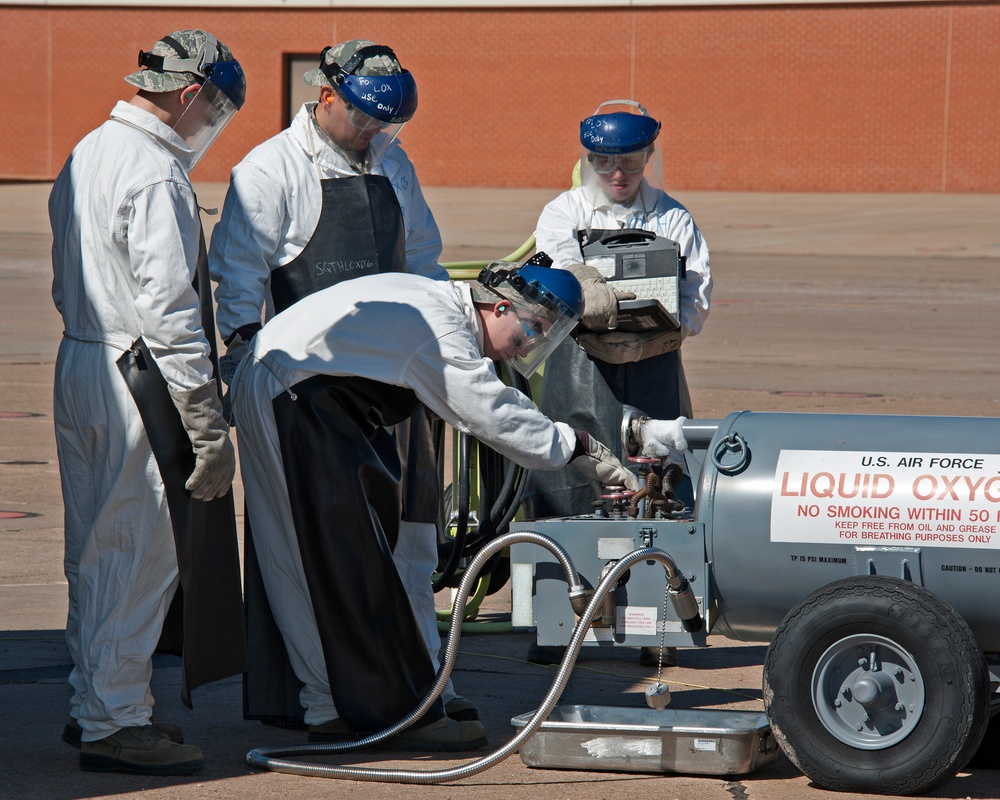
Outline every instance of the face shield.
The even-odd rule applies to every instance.
[[[629,100],[603,102],[594,114],[581,123],[580,139],[581,143],[580,176],[581,185],[588,187],[596,199],[595,205],[633,205],[643,183],[661,191],[663,187],[662,160],[655,144],[661,125],[650,116],[640,104]]]
[[[377,45],[371,45],[357,50],[342,67],[335,63],[327,64],[323,55],[320,68],[345,105],[348,123],[344,141],[337,141],[338,145],[348,150],[365,153],[366,166],[370,169],[376,165],[398,135],[404,125],[415,113],[417,106],[417,88],[412,73],[400,67],[391,74],[356,74],[368,60],[382,56],[399,65],[391,48]]]
[[[478,281],[498,300],[508,301],[511,307],[503,313],[513,315],[511,319],[510,347],[503,361],[527,379],[531,376],[573,329],[579,321],[583,305],[582,290],[576,278],[569,272],[539,265],[544,261],[551,263],[544,254],[539,254],[521,267],[511,262],[495,262],[481,271]]]
[[[345,150],[364,154],[364,171],[369,171],[377,165],[382,157],[399,134],[405,122],[393,123],[384,121],[368,114],[359,107],[341,96],[345,105],[348,125],[342,128],[344,135],[337,138],[337,144]]]
[[[192,151],[191,169],[198,163],[245,101],[246,83],[244,74],[238,62],[234,60],[204,65],[205,79],[197,93],[187,103],[183,112],[173,126],[174,130],[186,143]]]

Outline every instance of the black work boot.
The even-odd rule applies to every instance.
[[[144,775],[191,775],[204,768],[203,751],[192,745],[176,744],[148,725],[123,728],[107,737],[96,741],[81,743],[80,768],[88,771],[111,772],[122,772]]]
[[[67,744],[77,749],[81,749],[82,730],[78,721],[71,716],[63,730],[61,739]],[[178,726],[170,723],[160,723],[151,719],[150,724],[152,728],[173,742],[179,744],[184,744],[184,737],[182,729]]]

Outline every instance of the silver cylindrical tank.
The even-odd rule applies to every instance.
[[[703,423],[692,428],[693,440],[708,441],[698,485],[695,518],[703,522],[719,614],[714,630],[740,640],[767,641],[793,604],[826,583],[853,575],[877,574],[913,580],[946,600],[969,622],[985,652],[1000,652],[1000,611],[990,599],[1000,591],[1000,419],[738,412],[718,422],[709,441]]]

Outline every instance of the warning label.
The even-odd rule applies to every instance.
[[[657,616],[657,609],[653,607],[626,606],[616,608],[616,628],[621,633],[639,635],[654,635],[658,632],[656,626]]]
[[[771,504],[771,540],[777,542],[844,543],[1000,549],[1000,454],[985,455],[897,452],[782,450],[778,457]]]

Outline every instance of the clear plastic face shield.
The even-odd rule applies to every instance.
[[[174,131],[185,141],[192,151],[191,169],[199,162],[245,101],[246,81],[239,63],[235,61],[221,61],[205,65],[205,80],[195,95],[187,102],[184,110],[174,125]]]
[[[363,167],[368,172],[377,165],[407,121],[411,119],[417,108],[417,88],[411,72],[400,68],[395,74],[354,74],[368,59],[384,55],[398,65],[392,49],[374,44],[360,49],[342,66],[325,63],[325,50],[320,60],[320,69],[327,77],[344,107],[344,124],[337,125],[331,136],[339,147],[352,153],[364,154]]]
[[[493,294],[496,300],[511,304],[504,314],[510,314],[509,333],[502,354],[503,360],[526,379],[530,378],[579,322],[582,300],[579,285],[573,276],[561,270],[526,265],[520,268],[515,262],[494,262],[480,273],[478,280],[488,292],[478,293],[487,299],[487,294]],[[568,277],[574,283],[569,292],[573,295],[574,308],[569,305],[538,278],[546,273],[552,273],[550,284],[563,282]]]
[[[192,150],[190,168],[195,166],[244,102],[246,93],[246,80],[239,63],[232,59],[231,52],[212,35],[204,31],[177,31],[159,40],[151,52],[140,51],[138,57],[139,72],[126,77],[126,81],[148,91],[163,92],[184,88],[196,83],[200,85],[196,90],[186,89],[182,97],[184,108],[171,126]]]
[[[343,149],[352,153],[364,154],[363,165],[365,171],[373,170],[400,132],[405,122],[389,123],[369,115],[341,95],[340,99],[344,102],[346,110],[347,125],[342,128],[343,135],[335,137],[336,143]]]
[[[655,143],[661,127],[638,102],[628,100],[617,100],[601,103],[594,115],[581,122],[581,137],[580,184],[591,189],[600,204],[632,206],[643,183],[657,190],[663,190],[663,173],[660,153]]]

